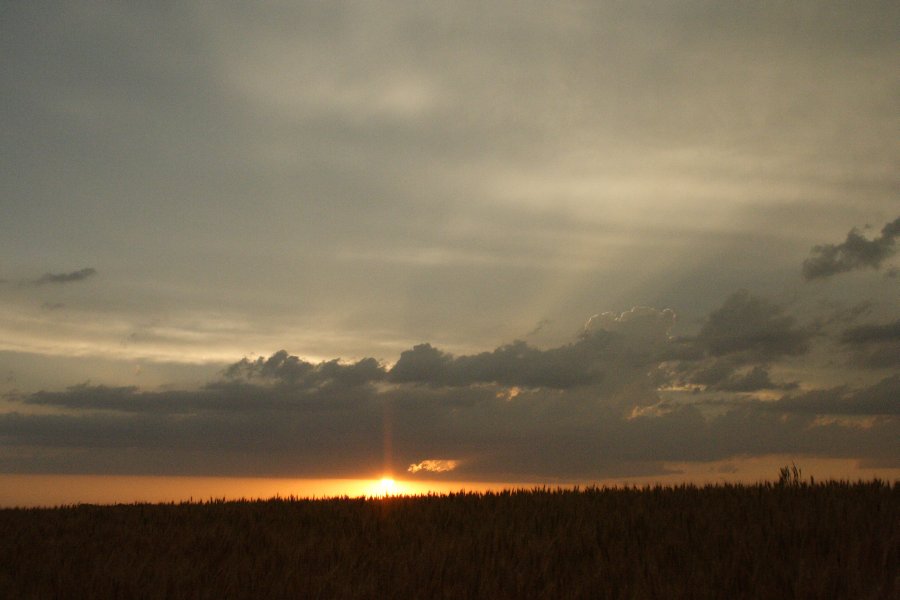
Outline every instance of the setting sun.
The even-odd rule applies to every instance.
[[[380,497],[396,495],[403,493],[402,486],[397,483],[393,478],[385,476],[378,480],[374,481],[367,491],[367,495]]]
[[[380,480],[380,489],[384,495],[389,495],[397,493],[398,490],[396,482],[391,478],[385,477]]]

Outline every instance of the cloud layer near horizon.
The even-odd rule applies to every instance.
[[[7,450],[0,457],[2,471],[308,476],[347,476],[387,471],[471,479],[585,479],[664,472],[666,463],[785,453],[860,460],[897,468],[899,376],[887,376],[871,386],[814,389],[784,394],[776,401],[762,401],[745,392],[792,388],[770,381],[768,369],[780,359],[807,353],[812,334],[784,315],[780,307],[740,290],[710,314],[697,336],[676,339],[668,335],[675,312],[642,307],[617,315],[608,313],[592,317],[576,341],[546,351],[519,341],[476,355],[454,356],[425,343],[408,350],[390,367],[370,358],[348,363],[335,360],[314,364],[284,352],[231,364],[219,378],[196,390],[143,391],[135,387],[113,387],[82,384],[57,392],[39,392],[15,398],[22,408],[53,408],[58,414],[15,412],[0,415],[0,434]],[[846,330],[841,340],[882,339],[881,328]],[[688,384],[693,393],[666,392]]]

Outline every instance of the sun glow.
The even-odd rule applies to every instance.
[[[376,484],[376,492],[372,495],[381,496],[390,496],[402,493],[401,489],[393,478],[387,477],[382,477]]]

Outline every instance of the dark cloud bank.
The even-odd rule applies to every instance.
[[[780,400],[762,402],[746,392],[794,388],[792,382],[772,382],[769,370],[774,361],[806,353],[813,335],[777,306],[746,292],[737,292],[711,313],[696,336],[673,338],[668,333],[676,317],[672,311],[638,308],[619,315],[605,313],[591,318],[581,335],[569,344],[544,350],[519,341],[476,355],[454,356],[426,343],[410,348],[391,368],[370,357],[350,364],[336,360],[312,364],[282,350],[266,358],[240,360],[224,370],[221,377],[196,390],[142,391],[135,387],[75,386],[60,392],[41,392],[13,398],[24,410],[0,415],[0,471],[317,476],[357,476],[387,469],[463,479],[553,480],[662,473],[668,461],[704,461],[776,453],[802,454],[863,459],[869,463],[896,465],[900,454],[896,399],[900,393],[900,376],[888,377],[869,387],[782,392]],[[840,341],[851,345],[894,339],[896,324],[883,327],[847,329]],[[696,389],[703,401],[676,402],[663,398],[664,389]],[[56,409],[57,414],[29,414],[37,406]]]

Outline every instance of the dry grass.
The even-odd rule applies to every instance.
[[[537,490],[496,493],[365,499],[241,501],[152,505],[74,506],[49,509],[8,509],[0,511],[0,598],[21,598],[691,598],[896,598],[900,559],[899,486],[876,481],[855,483],[785,484],[629,489]]]

